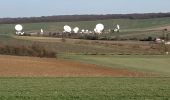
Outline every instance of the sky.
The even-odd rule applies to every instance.
[[[166,12],[170,12],[170,0],[0,0],[0,18],[9,17],[13,17],[11,18],[18,17],[35,17],[42,16],[61,15],[72,15],[79,14],[77,15],[86,14],[120,14],[139,13],[151,13]]]

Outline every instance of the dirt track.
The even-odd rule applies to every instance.
[[[63,60],[59,60],[48,58],[42,58],[26,57],[8,56],[0,55],[0,77],[90,77],[103,76],[101,77],[108,76],[122,77],[127,76],[144,76],[147,74],[141,73],[140,73],[124,70],[108,68],[100,66],[88,64],[84,64],[76,62]]]
[[[155,31],[159,30],[162,30],[167,29],[167,31],[170,31],[170,26],[161,26],[163,27],[152,28],[148,30],[157,30]]]

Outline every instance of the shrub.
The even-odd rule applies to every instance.
[[[46,49],[41,46],[37,44],[34,44],[30,46],[23,46],[25,45],[20,46],[16,46],[4,45],[0,45],[0,54],[12,55],[25,56],[41,57],[55,58],[56,57],[56,53],[51,51],[46,50]]]

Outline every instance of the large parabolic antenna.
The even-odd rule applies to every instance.
[[[23,30],[23,26],[19,24],[18,24],[15,26],[15,30],[19,32],[21,32]]]
[[[16,35],[24,35],[24,32],[22,32],[23,28],[23,26],[19,24],[18,23],[15,27],[16,33]]]
[[[95,27],[94,30],[95,34],[97,31],[97,29]]]
[[[76,27],[73,29],[74,33],[78,33],[79,29],[80,28]]]
[[[41,36],[42,35],[44,34],[44,30],[42,28],[40,31]]]
[[[64,27],[64,32],[72,33],[71,32],[72,30],[70,26],[66,25]]]
[[[117,24],[115,28],[114,26],[114,32],[119,32],[120,30],[120,25]]]
[[[104,25],[102,24],[97,24],[95,29],[96,29],[97,34],[98,33],[102,33],[102,32],[104,29]]]
[[[117,29],[120,30],[120,25],[117,24]]]
[[[80,31],[83,33],[86,31],[83,29]]]

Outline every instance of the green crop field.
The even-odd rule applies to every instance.
[[[133,71],[146,72],[156,74],[156,76],[142,77],[131,78],[127,77],[126,78],[116,77],[86,77],[82,78],[78,77],[77,78],[69,77],[53,78],[49,77],[35,78],[27,78],[15,77],[11,78],[7,77],[0,77],[0,100],[169,100],[170,98],[170,56],[168,55],[154,55],[151,53],[158,54],[164,54],[163,48],[156,44],[151,44],[148,42],[141,42],[137,41],[133,42],[125,41],[95,41],[77,40],[77,41],[66,39],[65,43],[60,39],[55,40],[44,37],[43,36],[44,40],[41,40],[41,37],[34,38],[20,37],[14,37],[15,32],[14,28],[15,24],[0,24],[0,44],[21,46],[22,45],[28,45],[37,44],[41,45],[50,51],[54,51],[57,53],[58,59],[64,59],[77,61],[83,63],[95,64],[104,66],[104,67],[125,69]],[[148,31],[148,29],[156,28],[170,25],[170,18],[156,18],[154,19],[142,19],[138,20],[124,19],[113,19],[107,20],[89,21],[67,22],[53,22],[31,23],[27,23],[23,24],[25,32],[34,31],[36,32],[43,28],[45,32],[62,32],[64,24],[70,25],[72,28],[77,26],[83,29],[93,30],[96,24],[100,23],[104,24],[106,29],[112,28],[113,24],[120,24],[121,28],[121,32],[119,33],[107,34],[107,37],[116,36],[123,38],[144,38],[150,36],[154,37],[158,36],[162,36],[162,31]],[[143,55],[146,53],[148,55]]]
[[[0,78],[0,100],[169,100],[170,96],[170,78]]]
[[[69,54],[67,55],[61,55],[62,58],[67,59],[75,60],[86,63],[90,63],[105,66],[115,68],[129,69],[133,70],[142,71],[153,72],[162,75],[170,76],[170,56],[168,55],[155,55],[157,56],[152,55],[148,56],[150,55],[79,55]]]
[[[107,100],[163,100],[169,100],[170,96],[170,80],[169,76],[170,66],[168,62],[170,61],[169,56],[144,56],[138,55],[118,56],[102,55],[98,56],[86,55],[75,55],[61,55],[62,58],[67,59],[80,61],[83,63],[91,63],[96,64],[103,65],[107,67],[127,69],[142,71],[149,72],[153,72],[159,74],[158,78],[154,76],[150,77],[127,78],[119,77],[115,78],[109,77],[86,77],[76,78],[70,77],[52,78],[48,77],[36,78],[15,78],[0,77],[0,100],[57,100],[85,100],[100,100],[98,99]]]

